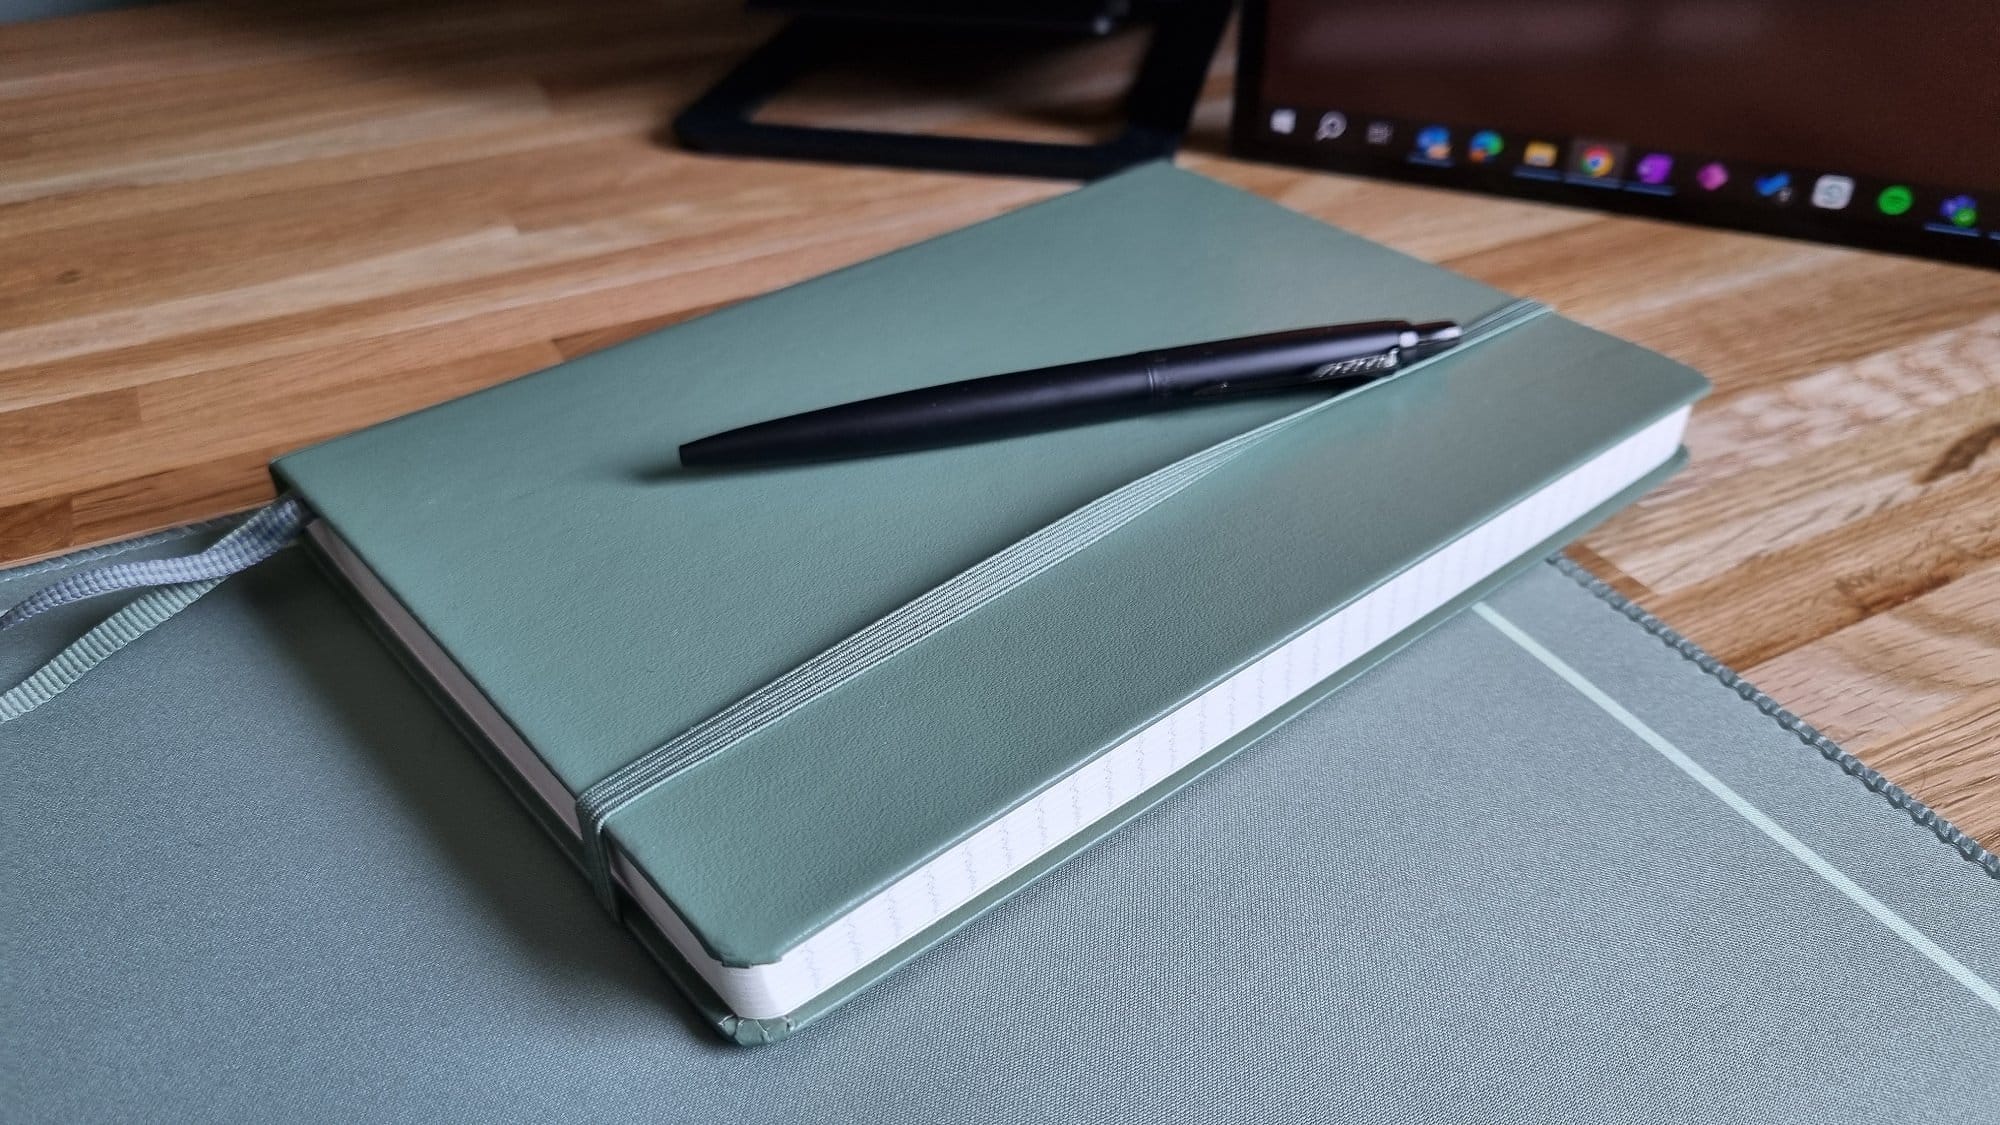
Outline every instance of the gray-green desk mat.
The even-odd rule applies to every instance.
[[[591,902],[586,883],[297,550],[222,586],[42,709],[0,729],[0,1118],[10,1121],[1214,1121],[1282,1118],[1436,1122],[1995,1121],[2000,1107],[2000,862],[1916,807],[1893,804],[1816,745],[1567,571],[1539,565],[797,1037],[764,1049],[727,1046],[690,1016],[655,964]],[[0,682],[17,677],[103,613],[90,604],[38,618],[0,645]],[[0,573],[1,603],[75,560]],[[128,544],[129,557],[185,551],[186,537]]]

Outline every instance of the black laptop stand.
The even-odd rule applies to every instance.
[[[1229,3],[1210,0],[1163,1],[1132,12],[1130,20],[1151,25],[1151,40],[1124,99],[1124,126],[1118,134],[1101,142],[1074,144],[931,135],[760,122],[752,119],[760,106],[805,74],[878,45],[886,30],[881,21],[806,14],[793,20],[674,120],[674,133],[685,146],[710,152],[996,174],[1088,180],[1176,152],[1229,13]],[[915,27],[897,25],[894,34],[914,44],[931,37],[944,49],[975,49],[979,37],[996,34],[995,28],[938,24]],[[1040,29],[1052,44],[1107,32],[1113,20],[1090,25]]]

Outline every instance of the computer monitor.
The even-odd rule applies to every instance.
[[[2000,1],[1964,0],[1247,0],[1233,135],[1238,151],[1258,158],[1882,249],[2000,268]]]

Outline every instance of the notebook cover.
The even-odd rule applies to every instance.
[[[633,911],[626,920],[632,931],[686,995],[692,1006],[723,1034],[745,1046],[776,1043],[809,1026],[1044,875],[1095,844],[1388,657],[1519,575],[1677,472],[1687,460],[1684,451],[1613,498],[1414,623],[1369,653],[1306,691],[1259,722],[1173,774],[1006,879],[961,906],[939,922],[919,932],[798,1009],[781,1017],[750,1019],[733,1012],[685,962],[673,945],[642,916]],[[447,697],[433,693],[434,699],[561,848],[574,857],[574,837],[547,812],[544,805]],[[372,611],[350,595],[350,603],[373,624]],[[425,679],[420,669],[411,668],[421,682]]]
[[[752,420],[940,381],[1163,345],[1336,321],[1401,317],[1472,319],[1509,303],[1505,295],[1196,176],[1158,165],[282,460],[276,466],[430,631],[575,792],[925,590],[1099,495],[1189,453],[1297,408],[1298,400],[1254,400],[1021,439],[803,469],[692,476],[671,467],[679,442]],[[1144,723],[1462,530],[1701,393],[1706,384],[1683,366],[1555,317],[1544,317],[1282,434],[966,622],[670,782],[617,820],[613,833],[722,963],[765,964],[909,869]]]
[[[223,585],[46,706],[0,728],[0,878],[10,890],[0,933],[0,1106],[21,1121],[383,1122],[465,1120],[1240,1123],[1247,1105],[1273,1119],[1680,1125],[1728,1120],[1782,1125],[1983,1120],[2000,1098],[2000,1013],[1473,614],[1459,615],[926,954],[804,1035],[756,1052],[723,1046],[592,900],[583,882],[307,561],[291,551]],[[1553,568],[1541,565],[1487,601],[1991,988],[2000,970],[2000,861],[1960,836],[1970,861],[1847,772],[1838,748],[1825,748]],[[0,646],[0,678],[25,674],[103,613],[84,603],[27,623]],[[0,576],[0,602],[71,571],[67,560]],[[118,555],[183,554],[196,537],[183,535]]]

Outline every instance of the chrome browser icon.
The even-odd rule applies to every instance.
[[[1625,145],[1609,142],[1584,139],[1574,143],[1572,150],[1570,169],[1572,178],[1593,181],[1613,179],[1622,173],[1626,158]]]

